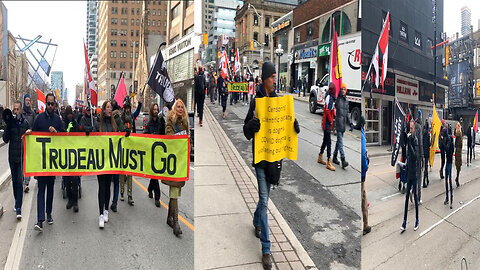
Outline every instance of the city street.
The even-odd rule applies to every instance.
[[[317,162],[318,153],[323,139],[321,128],[322,114],[311,114],[308,110],[308,103],[300,101],[294,101],[295,113],[300,125],[301,131],[298,138],[298,161],[284,160],[279,188],[271,191],[270,196],[275,205],[313,261],[318,269],[343,268],[360,268],[360,262],[360,184],[360,142],[359,131],[347,132],[344,137],[344,147],[347,161],[351,164],[343,171],[339,165],[336,172],[331,172]],[[213,106],[207,98],[206,104],[253,173],[251,141],[247,141],[243,134],[243,122],[249,107],[244,105],[240,102],[231,106],[227,104],[226,119],[221,118],[221,108],[217,103]],[[332,136],[332,153],[334,146],[336,137]]]
[[[480,228],[476,225],[480,220],[480,215],[478,211],[480,204],[479,197],[480,181],[478,177],[480,170],[480,154],[476,154],[477,160],[472,160],[473,166],[466,167],[466,140],[464,140],[462,159],[463,163],[460,175],[461,187],[455,188],[456,168],[452,168],[452,183],[454,188],[453,199],[453,210],[443,204],[445,197],[445,181],[440,179],[439,172],[441,158],[440,154],[436,154],[433,168],[429,173],[430,185],[426,188],[422,188],[422,198],[423,204],[419,205],[419,229],[414,232],[415,214],[414,204],[410,203],[406,230],[402,235],[400,232],[403,216],[405,196],[398,191],[398,183],[395,179],[395,168],[390,165],[390,155],[379,156],[370,158],[370,166],[367,174],[366,185],[367,198],[370,203],[369,212],[369,224],[372,228],[372,232],[362,238],[362,269],[388,269],[408,267],[414,269],[459,269],[463,257],[467,260],[469,268],[475,269],[480,263],[480,259],[476,253],[480,246]]]
[[[36,219],[36,195],[37,185],[36,180],[31,179],[31,191],[24,195],[22,211],[23,219],[17,223],[13,209],[13,194],[10,180],[0,191],[0,204],[4,205],[6,211],[0,219],[0,244],[7,249],[0,249],[0,268],[14,266],[18,269],[193,269],[194,236],[193,207],[193,163],[190,163],[190,179],[182,190],[182,196],[179,200],[179,222],[183,232],[180,238],[175,237],[166,222],[168,199],[168,187],[160,183],[162,208],[155,207],[153,199],[149,199],[147,194],[148,179],[134,177],[133,190],[134,206],[130,206],[126,201],[118,201],[118,212],[109,211],[109,221],[102,230],[98,226],[98,183],[95,176],[82,176],[82,197],[79,201],[80,212],[76,213],[65,208],[67,200],[62,198],[61,187],[61,178],[57,177],[55,185],[53,217],[54,225],[44,224],[44,231],[40,233],[32,229]],[[8,149],[8,145],[0,148],[0,155],[4,161]],[[2,166],[7,162],[2,162]]]

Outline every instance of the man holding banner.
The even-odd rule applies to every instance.
[[[252,143],[253,155],[254,159],[253,165],[255,169],[258,184],[259,200],[254,215],[253,223],[256,237],[260,238],[262,249],[262,262],[264,269],[271,269],[272,267],[268,226],[268,218],[267,213],[269,194],[271,185],[278,185],[281,169],[281,160],[273,161],[262,160],[255,163],[256,150],[255,143],[255,138],[260,130],[260,120],[257,116],[259,111],[255,112],[257,99],[259,100],[265,97],[270,98],[277,97],[274,88],[276,74],[274,65],[268,61],[263,63],[262,68],[262,79],[263,83],[259,85],[255,98],[251,101],[248,113],[244,121],[243,131],[245,136],[248,140],[253,139]],[[295,118],[293,127],[296,133],[300,133],[299,125]],[[269,114],[261,118],[263,119],[268,118]],[[260,101],[268,102],[267,98]],[[273,150],[267,148],[266,151]]]

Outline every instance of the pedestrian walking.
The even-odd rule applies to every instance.
[[[73,207],[74,213],[79,211],[78,203],[79,185],[79,176],[74,176],[68,175],[63,177],[65,181],[65,187],[68,200],[66,205],[66,209],[70,209]],[[65,109],[65,117],[63,120],[64,128],[68,133],[73,132],[80,132],[80,128],[78,123],[73,114],[72,108],[69,104]]]
[[[462,163],[462,155],[463,139],[463,135],[461,127],[460,122],[457,122],[455,132],[455,162],[457,175],[455,180],[457,188],[458,187],[460,186],[459,179]]]
[[[226,82],[222,76],[219,76],[217,80],[217,90],[219,94],[219,103],[221,102],[222,109],[223,115],[222,113],[222,118],[225,119],[225,113],[227,104],[228,94],[228,90],[226,86]],[[221,72],[220,69],[219,72]]]
[[[339,165],[340,163],[337,158],[338,151],[340,152],[342,167],[344,169],[350,164],[346,161],[343,146],[343,137],[347,123],[350,127],[350,132],[354,131],[353,130],[353,125],[350,120],[349,113],[349,103],[346,99],[346,95],[347,87],[345,83],[341,84],[340,94],[336,100],[335,105],[336,112],[335,121],[336,128],[337,134],[337,140],[334,151],[333,156],[333,163]]]
[[[19,101],[15,101],[13,108],[13,113],[10,109],[5,109],[2,114],[2,117],[6,125],[2,138],[5,143],[9,143],[8,152],[8,160],[11,174],[13,193],[15,202],[14,206],[17,220],[22,218],[21,212],[23,196],[23,144],[22,137],[27,131],[31,132],[29,123],[24,117],[22,113],[22,103]]]
[[[253,225],[255,229],[255,236],[259,238],[262,246],[262,263],[264,269],[272,269],[271,256],[271,244],[269,239],[268,220],[267,212],[270,189],[276,174],[277,185],[280,176],[281,168],[281,161],[269,162],[263,160],[256,164],[252,164],[255,169],[258,185],[259,197],[253,220]],[[256,98],[271,97],[277,97],[274,87],[276,75],[275,67],[271,62],[267,61],[262,64],[262,84],[259,85],[255,98],[251,101],[249,109],[245,119],[243,128],[244,134],[248,141],[252,139],[252,153],[255,154],[255,142],[254,138],[256,132],[260,131],[260,120],[254,114]],[[300,131],[297,120],[295,119],[294,124],[294,129],[298,134]]]
[[[37,115],[35,113],[31,108],[31,98],[29,94],[28,93],[24,95],[23,100],[23,110],[22,115],[25,120],[28,124],[30,128],[32,128]],[[29,188],[30,176],[26,177],[27,176],[23,176],[24,192],[27,193],[29,192]]]
[[[411,189],[413,192],[415,207],[416,220],[414,228],[415,232],[419,226],[418,208],[417,185],[417,169],[418,163],[417,158],[418,156],[416,152],[418,148],[418,140],[415,136],[415,125],[413,119],[410,123],[410,129],[407,135],[407,158],[406,162],[407,184],[405,202],[404,215],[403,222],[401,228],[402,234],[406,229],[409,198]]]
[[[130,129],[125,129],[122,122],[120,118],[114,116],[112,111],[113,107],[111,102],[108,100],[103,103],[101,111],[99,116],[99,120],[95,131],[104,132],[117,132],[123,130],[126,132],[126,137],[130,136]],[[109,221],[109,212],[110,188],[113,175],[109,174],[99,174],[97,178],[99,185],[98,195],[99,209],[100,216],[99,217],[99,227],[104,229],[104,224]]]
[[[448,135],[447,132],[448,127],[448,123],[447,122],[446,124],[444,119],[442,119],[442,124],[440,132],[439,142],[439,146],[441,155],[441,167],[439,172],[440,174],[440,178],[443,179],[444,179],[444,175],[443,173],[445,161],[445,151],[446,139]]]
[[[453,138],[451,132],[451,130],[448,131],[446,146],[446,159],[445,178],[445,182],[446,198],[444,202],[444,206],[449,204],[448,191],[448,187],[450,187],[450,209],[454,208],[453,207],[453,198],[452,177],[452,171],[453,157],[454,149]]]
[[[189,130],[188,118],[185,105],[181,99],[177,99],[173,105],[172,110],[168,111],[165,129],[166,136],[167,135],[188,134]],[[162,183],[169,186],[169,198],[170,196],[169,204],[167,220],[168,225],[173,228],[174,235],[178,237],[182,232],[178,222],[178,198],[181,197],[181,192],[182,188],[185,184],[185,182],[172,181],[162,180]]]
[[[300,77],[299,77],[297,81],[297,89],[298,97],[300,97],[300,95],[302,88],[302,81]]]
[[[206,82],[204,74],[203,69],[200,69],[194,81],[195,87],[195,93],[197,100],[196,102],[197,106],[197,110],[199,117],[199,124],[201,128],[203,125],[203,111],[205,98],[205,94]]]
[[[467,130],[466,135],[467,133],[467,166],[471,166],[471,162],[473,154],[474,140],[474,130],[472,125],[470,125]]]
[[[361,202],[363,222],[363,236],[371,232],[371,226],[368,225],[368,206],[365,187],[366,175],[368,170],[369,160],[366,145],[366,139],[364,127],[365,123],[365,119],[362,115],[360,120],[361,132],[361,184],[362,202]]]
[[[165,120],[163,114],[159,116],[159,107],[157,103],[154,103],[151,107],[149,113],[150,117],[149,121],[146,126],[144,133],[147,134],[152,134],[165,135]],[[155,205],[160,208],[160,196],[161,194],[159,184],[159,179],[151,179],[148,186],[148,193],[149,198],[155,198]]]
[[[423,150],[424,152],[423,141],[423,137],[422,118],[422,114],[420,110],[417,110],[417,118],[415,121],[415,137],[417,140],[416,150],[417,156],[417,177],[416,175],[417,181],[417,192],[418,200],[421,205],[422,201],[421,194],[422,182],[422,173],[424,165],[423,163],[424,161],[424,155]]]
[[[37,223],[35,224],[34,229],[41,232],[43,229],[43,223],[45,220],[45,212],[47,215],[47,222],[49,225],[53,224],[52,212],[53,206],[53,200],[55,176],[37,176],[38,183],[37,204]],[[46,96],[46,110],[37,116],[32,130],[34,131],[55,133],[64,131],[62,122],[58,114],[54,111],[56,102],[55,97],[53,93],[48,93]],[[47,196],[45,202],[45,191]],[[28,130],[25,134],[29,134]]]
[[[431,146],[430,130],[429,126],[428,119],[425,119],[425,122],[422,135],[423,137],[423,147],[424,167],[423,186],[424,188],[428,187],[429,183],[428,174],[428,167],[430,155],[430,144]]]
[[[209,94],[210,96],[210,100],[212,104],[215,104],[216,96],[216,79],[212,72],[211,72],[207,83],[208,87]]]
[[[335,84],[330,83],[327,95],[325,99],[323,118],[322,128],[324,133],[322,145],[319,153],[317,162],[321,164],[326,165],[327,169],[332,170],[330,171],[335,171],[335,167],[332,165],[331,154],[331,131],[333,128],[333,122],[334,120],[333,111],[335,100],[335,92],[336,94]],[[323,154],[326,147],[327,151],[327,160],[326,163],[323,159]]]

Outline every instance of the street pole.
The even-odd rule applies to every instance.
[[[279,93],[280,87],[279,88],[280,84],[280,56],[282,55],[278,54],[277,55],[278,61],[278,65],[277,80],[277,93]]]
[[[437,82],[436,67],[436,28],[436,0],[432,0],[433,2],[433,9],[434,15],[433,13],[434,31],[434,43],[433,41],[434,49],[434,81],[433,79],[434,85],[434,107],[436,106],[437,90],[437,85],[436,87]]]

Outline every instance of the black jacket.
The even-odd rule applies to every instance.
[[[447,159],[446,163],[449,164],[453,164],[453,155],[455,148],[453,142],[453,137],[449,136],[446,139],[447,142],[446,143],[445,149],[446,153],[446,159]]]
[[[409,135],[406,140],[407,142],[407,166],[406,171],[407,175],[407,179],[411,180],[415,180],[416,179],[417,163],[417,153],[416,151],[418,147],[418,141],[414,134]]]
[[[51,126],[55,128],[57,132],[61,132],[65,131],[63,128],[63,123],[58,114],[52,112],[51,114],[46,111],[37,116],[32,129],[33,131],[48,132],[49,132],[49,127]]]
[[[72,121],[68,121],[68,117],[64,117],[66,118],[63,121],[63,129],[66,131],[71,132],[77,132],[81,131],[77,121],[74,117],[72,120]],[[71,122],[72,122],[72,128],[68,131],[68,127],[70,123]]]
[[[195,95],[198,99],[202,99],[205,98],[205,92],[206,84],[206,80],[203,72],[199,72],[195,78],[194,77]]]
[[[347,123],[350,124],[349,113],[349,103],[344,96],[339,95],[335,103],[336,112],[335,121],[335,127],[338,133],[339,132],[345,132],[345,128]]]
[[[439,146],[440,150],[444,151],[445,149],[447,137],[448,136],[446,127],[443,124],[441,127],[439,141]]]
[[[429,141],[431,140],[430,137],[429,129],[427,125],[425,125],[423,131],[423,153],[425,158],[429,158],[430,154],[430,146],[431,142]]]
[[[144,133],[147,134],[154,134],[165,135],[165,122],[164,118],[159,116],[156,121],[151,118],[150,119],[145,128]]]
[[[97,124],[97,120],[96,117],[93,117],[93,127],[92,124],[92,118],[91,114],[89,117],[87,114],[84,114],[81,118],[79,123],[79,127],[80,131],[87,132],[93,132],[94,128]]]
[[[9,156],[9,162],[13,162],[17,163],[22,162],[23,152],[23,145],[22,136],[25,132],[30,127],[27,121],[21,116],[19,120],[13,120],[8,123],[6,129],[3,134],[3,140],[5,143],[9,143],[9,148],[8,152]]]

